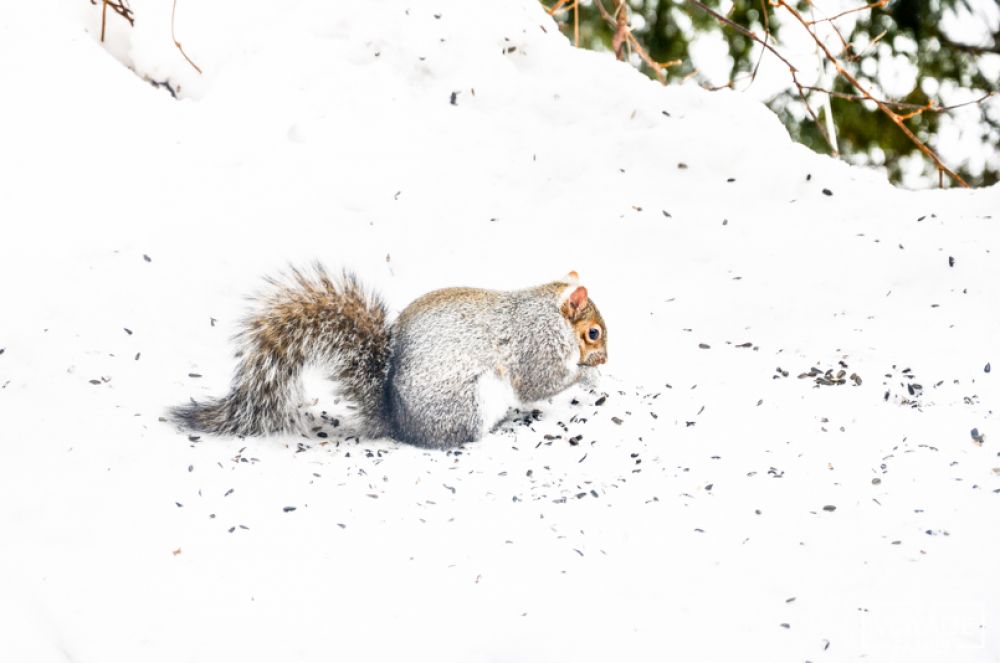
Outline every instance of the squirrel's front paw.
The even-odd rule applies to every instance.
[[[600,377],[600,371],[598,368],[589,366],[580,366],[580,375],[578,383],[586,389],[591,389],[596,388]]]

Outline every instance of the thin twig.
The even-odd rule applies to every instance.
[[[764,26],[765,37],[764,39],[765,43],[769,41],[770,37],[769,15],[768,13],[766,0],[760,0],[761,10]],[[760,66],[762,62],[765,51],[763,48],[752,71],[750,83],[752,84],[755,80]]]
[[[829,26],[840,41],[842,46],[840,54],[847,54],[849,55],[852,50],[852,46],[845,37],[837,25],[831,21]],[[816,6],[810,0],[806,0],[809,4],[811,9]],[[822,22],[822,19],[818,21],[813,20],[810,24],[814,24],[818,22]]]
[[[614,31],[614,36],[612,42],[612,48],[616,56],[619,60],[623,59],[619,56],[618,49],[615,45],[615,38],[617,38],[618,24],[617,18],[612,16],[604,6],[601,0],[595,0],[594,4],[598,9],[602,17],[605,21]]]
[[[772,46],[761,39],[752,31],[724,16],[718,13],[698,0],[686,0],[690,3],[701,9],[721,22],[727,25],[743,35],[759,43],[781,60],[790,70],[797,71],[797,69],[780,53]],[[599,0],[596,0],[596,4],[599,4]]]
[[[615,12],[615,31],[612,38],[612,48],[618,60],[623,61],[625,58],[624,47],[627,41],[629,31],[628,26],[628,16],[625,3],[625,0],[617,0],[617,6]]]
[[[809,26],[824,22],[832,22],[849,14],[877,8],[884,8],[889,2],[889,0],[877,0],[877,1],[865,6],[855,8],[844,11],[832,17],[808,21]]]
[[[130,7],[129,8],[125,0],[101,0],[102,7],[101,10],[101,28],[100,41],[102,44],[105,40],[106,28],[106,19],[107,9],[110,8],[129,22],[130,26],[134,26],[134,15]],[[90,0],[92,5],[96,5],[98,0]]]
[[[579,48],[580,42],[579,17],[580,11],[579,0],[575,0],[573,3],[574,29],[574,46]]]
[[[666,78],[665,71],[667,68],[680,65],[684,61],[677,59],[661,62],[653,60],[642,47],[635,36],[629,30],[628,37],[628,41],[639,57],[654,71],[658,79],[661,83],[666,84]]]
[[[949,106],[938,106],[935,102],[929,105],[925,105],[882,99],[877,100],[888,106],[903,109],[937,113],[945,112],[966,106],[979,104],[997,94],[997,91],[991,91],[977,99]],[[850,94],[815,86],[804,86],[807,90],[821,93],[849,101],[876,101],[860,94]]]
[[[917,109],[905,114],[899,116],[901,120],[907,120],[913,117],[920,115],[924,112],[933,109],[934,105],[933,99],[925,105],[918,107]]]
[[[174,30],[174,22],[176,10],[177,0],[173,0],[173,3],[171,17],[171,36],[174,44],[188,63],[196,70],[199,75],[203,73],[202,71],[185,52],[180,42],[176,38]]]
[[[628,25],[625,0],[616,0],[618,4],[615,17],[611,15],[600,0],[595,0],[594,4],[596,5],[602,17],[614,31],[612,46],[617,58],[621,61],[625,59],[624,49],[627,47],[633,50],[655,74],[661,83],[666,84],[666,76],[664,72],[667,68],[682,64],[682,60],[678,59],[662,62],[655,61],[645,50],[632,32]]]
[[[999,93],[997,90],[993,90],[978,99],[943,107],[936,107],[930,110],[933,112],[941,112],[948,111],[970,105],[978,105],[990,98]]]
[[[798,11],[785,0],[773,0],[777,5],[785,8],[796,20],[800,22],[837,70],[840,75],[867,99],[875,103],[881,111],[889,117],[900,129],[928,158],[932,160],[938,169],[948,174],[951,178],[962,186],[968,188],[968,183],[959,175],[946,166],[937,154],[921,141],[905,124],[902,118],[893,111],[884,103],[875,97],[863,86],[856,79],[829,50]]]
[[[561,10],[564,11],[569,8],[564,9],[564,5],[570,0],[557,0],[556,4],[546,10],[549,15],[554,15]]]

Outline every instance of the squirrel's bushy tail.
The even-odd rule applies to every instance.
[[[330,278],[321,266],[316,265],[311,275],[294,269],[288,282],[268,278],[271,290],[259,298],[261,307],[246,319],[237,340],[241,345],[240,359],[229,394],[223,398],[175,407],[171,413],[189,428],[222,434],[253,435],[295,430],[300,427],[298,409],[302,401],[301,373],[306,364],[319,364],[330,368],[344,395],[357,404],[365,434],[375,436],[388,434],[385,398],[385,383],[389,357],[390,330],[386,320],[386,307],[378,297],[364,289],[353,274],[345,273],[337,280]]]

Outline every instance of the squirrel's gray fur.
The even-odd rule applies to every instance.
[[[511,388],[518,401],[529,402],[550,397],[580,380],[583,370],[606,360],[606,331],[597,309],[582,290],[582,308],[567,309],[567,291],[576,285],[573,278],[523,290],[503,292],[456,287],[429,293],[410,303],[390,325],[383,302],[347,273],[335,281],[318,264],[309,276],[295,269],[288,284],[272,279],[259,309],[247,318],[237,339],[242,347],[230,392],[224,398],[173,408],[173,416],[189,428],[222,434],[254,435],[303,429],[298,406],[302,403],[301,372],[310,363],[330,367],[342,394],[357,404],[362,434],[373,437],[386,436],[422,446],[448,447],[476,440],[497,421],[486,421],[480,381],[494,379]],[[599,345],[581,338],[578,326],[600,324]]]

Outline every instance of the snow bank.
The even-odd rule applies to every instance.
[[[107,51],[97,41],[100,9],[81,0],[8,6],[0,22],[0,86],[7,94],[0,134],[8,175],[0,181],[2,317],[0,367],[0,586],[0,650],[25,660],[451,660],[997,660],[998,507],[995,353],[1000,331],[996,214],[1000,189],[912,193],[795,145],[769,111],[737,95],[661,86],[603,55],[572,49],[533,0],[483,6],[473,3],[179,2],[174,33],[204,74],[197,74],[171,43],[168,2],[134,1],[135,29],[110,14]],[[232,365],[229,336],[260,276],[313,258],[353,268],[398,310],[418,294],[449,284],[513,289],[578,269],[609,324],[610,361],[598,392],[569,392],[460,453],[427,452],[386,441],[344,440],[328,425],[325,438],[194,439],[161,418],[167,405],[224,391]],[[346,413],[317,385],[318,410]]]

